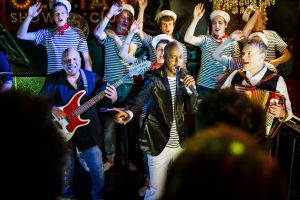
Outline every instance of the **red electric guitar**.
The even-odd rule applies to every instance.
[[[80,116],[85,111],[103,98],[105,95],[104,90],[80,106],[80,101],[82,97],[86,92],[85,90],[80,90],[82,91],[77,92],[66,105],[59,108],[65,112],[66,116],[64,119],[58,120],[52,113],[54,123],[55,123],[61,133],[63,137],[65,142],[71,139],[77,128],[87,125],[91,121],[88,119],[81,119]],[[151,62],[146,60],[133,65],[130,69],[128,74],[121,79],[114,83],[113,86],[116,88],[122,84],[123,82],[127,80],[133,76],[140,75],[149,70],[151,66]]]

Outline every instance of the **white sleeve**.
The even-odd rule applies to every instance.
[[[130,117],[129,122],[133,117],[133,113],[129,110],[125,110],[126,113],[129,114]]]
[[[232,72],[227,78],[221,87],[221,89],[227,88],[231,86],[232,82],[232,80],[234,76],[238,71],[239,70],[236,70]]]
[[[286,84],[282,76],[280,76],[278,80],[278,82],[276,87],[276,91],[283,95],[284,95],[286,104],[286,109],[288,113],[288,115],[286,121],[292,118],[293,115],[292,110],[291,103],[288,92]]]

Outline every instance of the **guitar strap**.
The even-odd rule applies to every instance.
[[[84,72],[81,68],[80,71],[83,81],[84,87],[86,92],[88,92],[88,85],[85,73]]]

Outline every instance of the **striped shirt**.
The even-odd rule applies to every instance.
[[[264,30],[263,32],[266,36],[268,40],[268,44],[266,57],[266,61],[268,62],[271,60],[276,59],[276,52],[278,52],[282,53],[287,47],[287,45],[283,40],[275,31],[269,30]]]
[[[47,74],[53,73],[60,70],[61,69],[63,69],[62,60],[62,55],[63,51],[67,48],[74,48],[78,50],[80,52],[88,52],[88,48],[86,39],[82,31],[82,30],[79,29],[75,27],[70,27],[66,30],[65,30],[63,35],[59,35],[57,30],[55,28],[43,29],[34,32],[36,38],[34,41],[35,45],[40,44],[46,46],[48,65],[47,70]]]
[[[180,146],[179,143],[179,136],[177,132],[176,122],[175,113],[175,109],[176,91],[176,77],[168,77],[168,79],[170,87],[172,100],[172,104],[173,118],[172,124],[170,132],[170,137],[168,142],[166,146],[170,148],[176,148]]]
[[[222,65],[217,61],[213,59],[212,54],[219,45],[219,41],[215,39],[212,35],[200,35],[201,41],[202,42],[198,45],[201,49],[201,64],[196,83],[197,85],[209,88],[216,88],[218,80],[216,79],[218,75],[226,73],[227,67]],[[233,42],[224,50],[223,55],[237,57],[241,56],[240,55],[240,50],[237,42]]]
[[[104,72],[104,81],[109,82],[107,83],[112,84],[120,79],[124,76],[129,72],[130,65],[118,55],[119,51],[119,48],[113,38],[107,36],[106,39],[102,40],[98,40],[99,43],[104,45],[105,49],[105,53]],[[140,39],[136,36],[138,35],[134,35],[132,42],[136,44],[138,48],[142,46]],[[127,35],[118,35],[123,43]],[[125,81],[124,83],[133,83],[133,78],[130,79]]]

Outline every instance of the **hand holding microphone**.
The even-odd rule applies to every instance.
[[[180,78],[183,82],[185,86],[189,88],[192,92],[192,93],[198,97],[198,94],[195,87],[195,81],[193,77],[194,76],[191,76],[187,70],[183,68],[179,68],[179,66],[177,69],[177,73]]]

